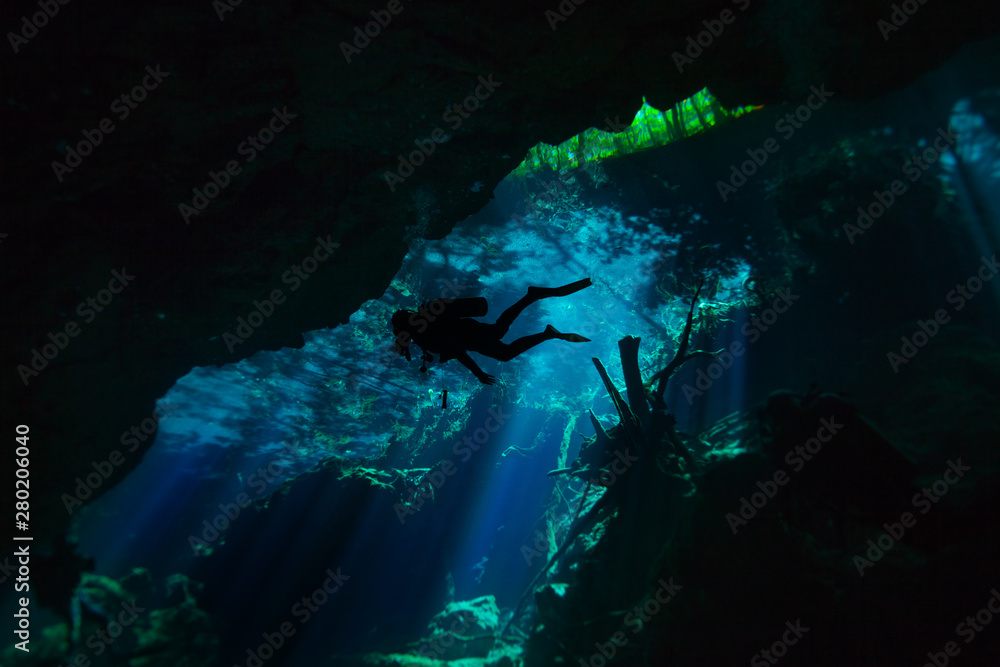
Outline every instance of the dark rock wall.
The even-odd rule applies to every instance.
[[[234,362],[259,350],[301,345],[301,332],[342,323],[364,301],[382,295],[414,235],[437,237],[484,204],[493,188],[537,141],[559,142],[586,128],[631,117],[644,95],[653,106],[668,107],[707,85],[724,105],[767,104],[801,97],[810,85],[826,82],[844,98],[864,99],[906,84],[953,53],[962,44],[995,31],[1000,7],[970,1],[927,3],[885,41],[876,23],[893,11],[887,3],[813,2],[531,3],[400,3],[401,10],[348,63],[340,46],[386,5],[354,2],[241,3],[235,7],[201,1],[146,4],[66,3],[35,32],[21,20],[40,11],[34,2],[4,4],[3,122],[2,237],[3,401],[8,421],[32,426],[35,539],[61,533],[69,516],[60,497],[118,448],[123,461],[93,494],[103,493],[137,463],[147,443],[127,452],[121,436],[153,414],[153,402],[193,366]],[[439,127],[449,136],[405,182],[390,189],[382,175]],[[223,336],[276,288],[288,299],[244,342],[227,345]],[[680,73],[671,55],[725,10],[733,11],[731,23]],[[240,169],[197,216],[178,211],[232,160]],[[341,244],[296,290],[283,276],[315,251],[318,238]],[[490,75],[497,84],[458,126],[446,110],[475,92]],[[278,111],[282,132],[254,155],[242,142],[272,122]],[[101,140],[75,167],[65,151],[85,141],[86,133]],[[53,340],[67,343],[51,360],[31,356]],[[113,269],[135,277],[106,294]],[[146,80],[145,97],[131,105],[120,99]],[[111,300],[101,313],[86,304],[88,298]],[[57,159],[73,170],[52,167]]]

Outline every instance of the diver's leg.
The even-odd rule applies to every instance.
[[[529,287],[525,296],[507,309],[501,314],[494,325],[500,337],[504,336],[515,319],[526,307],[543,298],[568,295],[592,285],[590,277],[564,286],[552,288],[537,287],[533,286]]]
[[[547,326],[544,332],[522,337],[508,344],[498,341],[485,345],[479,345],[475,351],[501,361],[508,361],[537,345],[548,340],[559,339],[571,342],[590,342],[588,338],[572,333],[566,334],[558,331],[551,326]]]
[[[525,308],[541,298],[529,294],[519,300],[514,304],[506,309],[498,318],[493,326],[497,337],[499,339],[506,335],[512,323]]]
[[[529,349],[541,343],[555,338],[554,334],[547,331],[541,333],[525,336],[516,340],[509,344],[498,341],[492,342],[488,345],[481,345],[475,351],[486,356],[502,361],[508,361]]]

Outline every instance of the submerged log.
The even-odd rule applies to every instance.
[[[615,481],[586,513],[580,515],[587,494],[584,493],[564,541],[535,577],[522,596],[502,631],[501,636],[516,622],[535,587],[564,556],[578,537],[595,526],[602,516],[614,516],[619,509],[619,518],[631,525],[639,521],[641,503],[647,498],[646,487],[657,488],[664,472],[656,463],[662,452],[668,452],[685,461],[692,473],[697,469],[696,459],[681,441],[674,427],[676,420],[666,409],[663,396],[669,378],[686,362],[697,357],[718,354],[702,350],[688,351],[698,299],[703,284],[701,280],[694,295],[676,354],[666,367],[656,373],[644,385],[638,362],[640,338],[629,335],[619,341],[619,352],[626,386],[627,402],[613,383],[599,358],[591,358],[620,418],[620,425],[608,433],[591,409],[589,414],[596,436],[584,448],[572,467],[553,470],[548,476],[570,473],[589,475],[587,491],[595,471],[583,461],[604,460],[603,456],[611,453],[617,441],[624,440],[625,453],[630,445],[636,449],[638,461],[623,473],[614,477]],[[655,384],[655,391],[646,390]]]
[[[592,360],[599,373],[611,399],[620,417],[621,424],[630,443],[635,445],[641,456],[648,448],[648,444],[644,433],[638,419],[611,380],[600,359],[595,356]]]
[[[592,409],[588,411],[589,417],[595,430],[595,436],[599,444],[605,445],[610,442],[610,438]]]
[[[633,336],[627,336],[619,341],[619,351],[626,388],[626,394],[632,411],[636,416],[643,430],[648,431],[650,424],[650,411],[646,392],[643,384],[638,362],[638,354],[641,338]]]

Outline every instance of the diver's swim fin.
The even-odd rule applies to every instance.
[[[570,342],[589,342],[592,340],[575,333],[562,333],[557,330],[551,325],[547,325],[545,331],[546,333],[554,335],[556,338]]]
[[[566,296],[581,290],[592,285],[590,277],[559,287],[548,288],[540,287],[530,287],[529,292],[533,296],[537,296],[542,298],[556,296]]]

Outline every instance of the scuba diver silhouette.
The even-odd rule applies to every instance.
[[[526,307],[543,298],[568,295],[592,285],[590,277],[564,286],[551,288],[530,286],[525,296],[504,311],[493,325],[470,318],[487,315],[488,303],[484,297],[457,299],[439,299],[425,304],[416,312],[409,310],[397,310],[391,318],[397,353],[411,360],[410,345],[415,342],[423,351],[421,358],[425,361],[433,361],[433,353],[438,354],[442,363],[455,358],[472,372],[483,384],[494,385],[495,377],[485,373],[468,355],[469,350],[504,362],[547,340],[559,339],[571,342],[589,342],[589,339],[574,333],[561,333],[549,324],[543,332],[522,337],[508,344],[501,341],[516,318]]]

